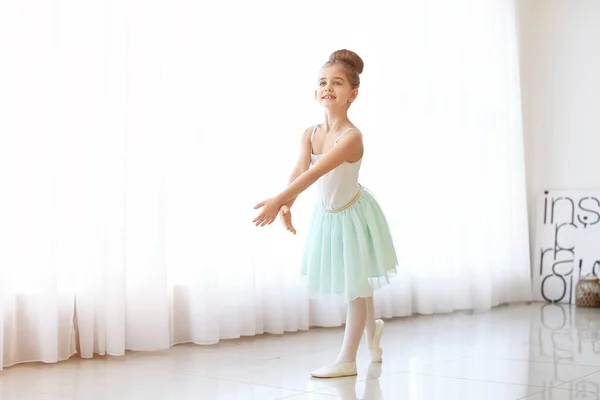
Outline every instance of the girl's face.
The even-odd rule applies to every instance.
[[[350,84],[343,67],[335,64],[322,68],[319,77],[318,86],[315,92],[315,97],[321,106],[328,108],[336,108],[349,107],[349,104],[354,101],[358,94],[358,89],[353,89]]]

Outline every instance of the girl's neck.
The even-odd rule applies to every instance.
[[[334,132],[341,130],[341,128],[346,126],[350,124],[347,114],[347,110],[331,110],[325,109],[325,121],[323,126],[325,133]]]

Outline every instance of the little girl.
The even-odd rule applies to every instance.
[[[313,377],[326,378],[357,375],[356,356],[362,334],[365,329],[372,362],[382,362],[380,342],[384,322],[374,317],[373,292],[389,282],[390,275],[396,272],[397,259],[391,235],[384,214],[370,191],[357,182],[363,154],[362,133],[348,120],[347,111],[357,97],[363,65],[362,59],[353,51],[340,50],[333,53],[320,72],[315,98],[325,108],[325,119],[323,123],[307,129],[302,136],[300,156],[287,188],[276,196],[259,202],[254,209],[263,208],[253,222],[258,226],[270,225],[280,212],[283,224],[291,233],[296,233],[291,221],[290,208],[299,194],[317,182],[320,200],[313,214],[302,262],[302,274],[306,281],[310,297],[323,301],[341,301],[349,303],[344,338],[340,353],[334,362],[312,372]]]

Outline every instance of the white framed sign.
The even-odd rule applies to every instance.
[[[534,298],[545,302],[575,303],[575,287],[580,276],[593,275],[600,276],[600,190],[594,191],[545,191],[538,204],[538,216],[536,224],[536,242],[534,250],[534,262],[532,274]]]

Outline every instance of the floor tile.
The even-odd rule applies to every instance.
[[[575,392],[582,393],[587,393],[592,398],[596,398],[600,399],[600,371],[583,377],[578,378],[568,382],[562,384],[557,387],[559,389],[563,389]]]
[[[353,398],[373,400],[394,399],[443,400],[503,400],[516,399],[540,392],[545,389],[539,387],[477,381],[462,379],[438,377],[425,375],[400,373],[382,377],[358,381],[353,384],[347,384],[326,390],[320,391],[321,393],[334,394],[344,398]]]
[[[472,357],[454,361],[451,361],[433,366],[427,366],[420,369],[419,373],[437,376],[494,382],[537,386],[551,388],[597,371],[598,367],[554,364],[505,359],[498,359],[478,357]]]
[[[314,393],[306,393],[304,394],[296,395],[282,399],[283,400],[350,400],[350,398],[334,396],[322,394]]]
[[[39,392],[30,389],[26,386],[14,387],[3,385],[0,388],[0,400],[55,400],[55,398],[50,395]]]
[[[302,393],[274,387],[259,386],[224,380],[217,380],[187,375],[176,374],[168,372],[153,372],[143,371],[137,372],[129,371],[120,377],[114,377],[102,384],[90,382],[65,385],[55,392],[49,393],[60,400],[73,400],[77,399],[94,400],[109,400],[116,399],[139,400],[182,400],[205,399],[242,400],[274,400]]]
[[[523,398],[523,400],[595,400],[600,398],[596,396],[586,393],[565,390],[559,389],[551,389]]]

